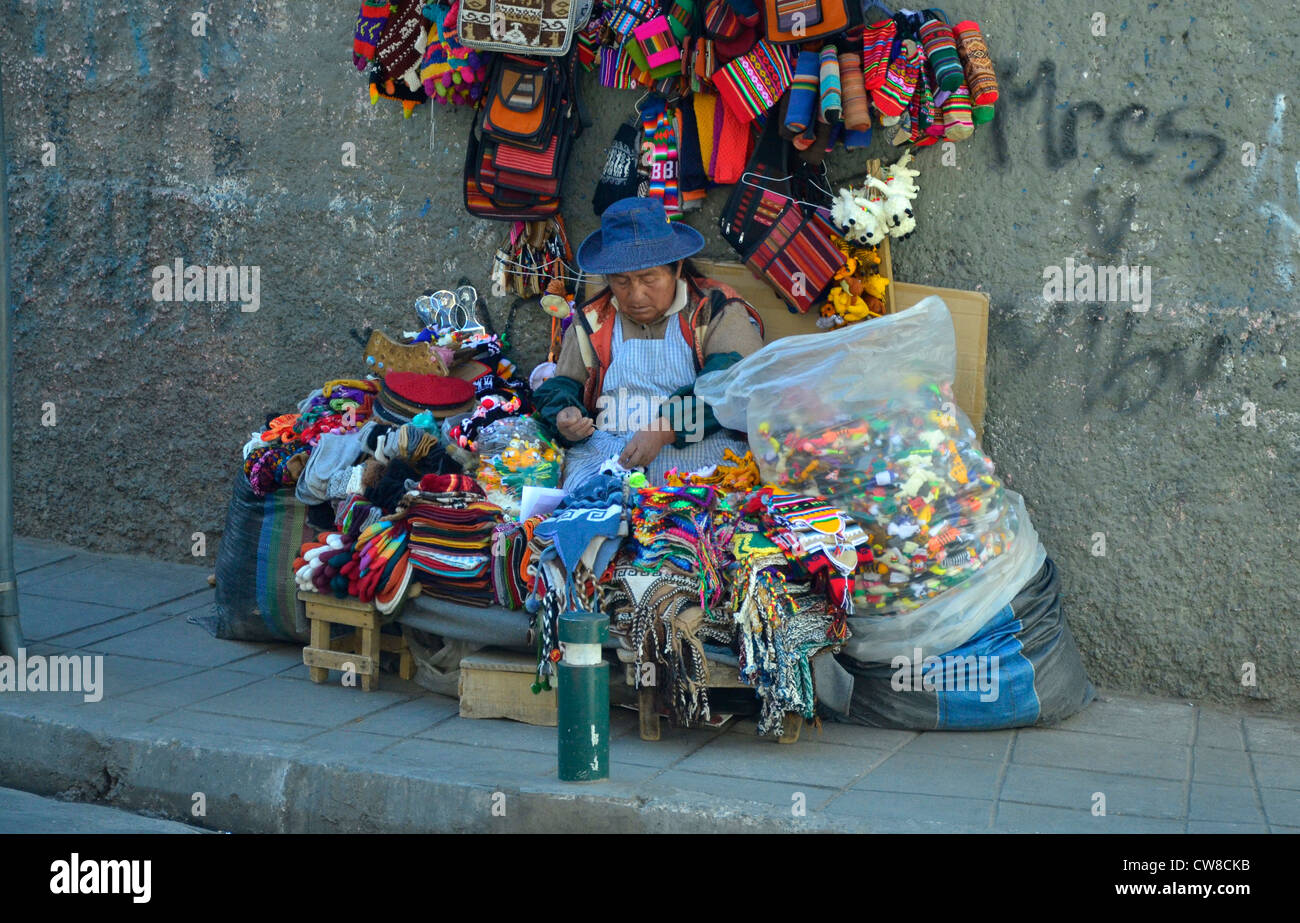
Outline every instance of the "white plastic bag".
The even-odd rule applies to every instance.
[[[1018,496],[1004,489],[968,420],[952,398],[957,346],[951,316],[941,299],[932,295],[907,311],[830,332],[780,339],[727,370],[700,377],[695,393],[712,405],[722,425],[746,431],[764,483],[822,497],[857,521],[870,535],[874,562],[857,568],[849,655],[860,661],[887,660],[899,653],[913,654],[915,646],[941,654],[967,640],[1034,575],[1046,557]]]

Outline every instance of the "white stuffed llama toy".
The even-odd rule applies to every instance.
[[[889,235],[895,238],[907,237],[915,228],[916,224],[912,202],[919,194],[919,188],[912,179],[919,175],[919,171],[907,168],[912,156],[908,152],[896,163],[886,168],[884,181],[871,177],[867,177],[867,185],[885,196],[879,210],[883,213]]]
[[[888,226],[879,203],[871,201],[865,195],[866,189],[860,191],[851,187],[840,189],[831,207],[831,219],[843,231],[845,238],[866,246],[876,246],[887,236]]]

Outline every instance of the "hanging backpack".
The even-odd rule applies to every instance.
[[[850,25],[849,4],[844,0],[764,0],[766,37],[771,42],[781,44],[796,44],[830,36],[845,31]]]
[[[541,220],[559,213],[563,176],[576,138],[589,122],[579,96],[576,56],[545,60],[504,53],[494,59],[486,83],[488,90],[481,108],[476,114],[468,142],[464,174],[466,210],[478,217],[497,220]]]

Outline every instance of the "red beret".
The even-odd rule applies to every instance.
[[[474,389],[471,383],[456,377],[444,377],[414,372],[391,371],[384,379],[384,388],[403,402],[431,410],[438,410],[457,407],[471,400],[474,396]]]

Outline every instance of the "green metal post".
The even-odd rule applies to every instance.
[[[558,772],[561,781],[597,781],[609,778],[609,665],[602,658],[602,644],[609,637],[608,616],[598,613],[571,611],[559,617],[558,638],[564,645],[565,655],[557,665]]]

